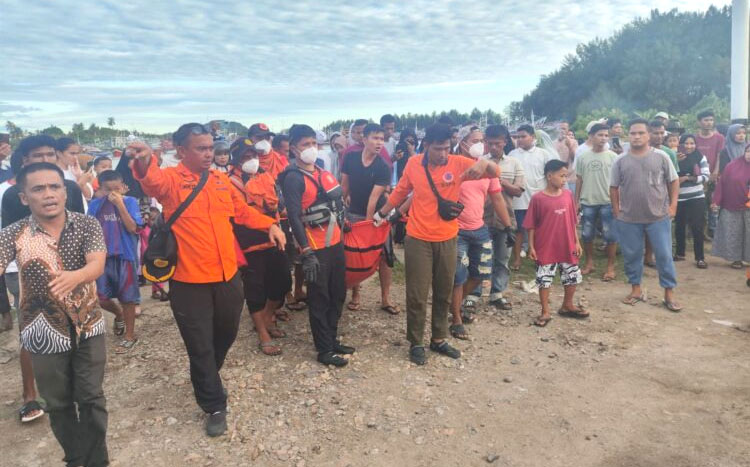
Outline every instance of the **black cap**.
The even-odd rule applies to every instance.
[[[275,136],[275,133],[271,132],[268,126],[264,123],[256,123],[251,126],[248,131],[248,137],[253,138],[257,136]]]

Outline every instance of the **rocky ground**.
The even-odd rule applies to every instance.
[[[416,367],[408,362],[404,315],[392,317],[379,310],[378,281],[372,279],[365,284],[361,311],[345,311],[341,326],[344,342],[358,347],[347,368],[331,370],[316,363],[305,312],[293,313],[280,358],[260,355],[249,316],[244,314],[239,335],[222,373],[230,394],[229,430],[225,436],[211,440],[203,434],[204,417],[194,402],[185,351],[168,307],[146,298],[138,327],[141,342],[128,356],[109,354],[105,384],[110,416],[108,442],[113,466],[240,466],[482,466],[750,466],[750,292],[742,273],[713,258],[709,270],[700,271],[690,262],[678,263],[679,297],[686,309],[677,315],[663,309],[655,271],[647,269],[645,283],[651,296],[649,302],[631,307],[618,302],[629,291],[620,268],[617,282],[603,284],[597,276],[588,277],[577,295],[593,313],[589,321],[577,321],[557,317],[544,329],[528,326],[539,307],[537,296],[513,287],[513,312],[480,311],[477,322],[469,326],[471,341],[454,341],[465,356],[456,361],[432,354],[426,367]],[[0,466],[59,466],[62,453],[45,419],[22,427],[15,414],[21,403],[16,332],[0,334]],[[403,284],[394,286],[393,298],[403,308]],[[553,307],[561,302],[561,288],[556,284],[552,297]],[[531,279],[529,265],[514,280]]]

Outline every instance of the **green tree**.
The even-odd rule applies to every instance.
[[[40,131],[41,134],[43,134],[51,136],[57,138],[65,136],[65,134],[62,129],[56,126],[52,125]]]
[[[579,44],[575,54],[567,56],[559,69],[541,78],[536,88],[519,102],[511,105],[511,118],[528,119],[532,110],[538,116],[546,116],[550,119],[576,120],[577,114],[587,114],[603,108],[618,108],[627,113],[642,109],[656,108],[674,114],[686,113],[705,96],[712,93],[722,100],[729,94],[731,11],[729,7],[719,9],[712,6],[704,13],[653,10],[648,18],[636,20],[626,25],[609,39],[597,39],[585,44]]]

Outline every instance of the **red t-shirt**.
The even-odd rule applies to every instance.
[[[709,164],[709,168],[712,173],[714,172],[718,159],[718,155],[725,145],[725,138],[717,131],[715,131],[712,136],[707,138],[703,137],[698,134],[695,135],[696,149],[705,156]]]
[[[579,260],[575,254],[576,250],[576,226],[577,222],[576,209],[572,192],[564,189],[560,196],[551,196],[542,191],[532,195],[523,225],[524,229],[535,229],[534,247],[536,251],[538,264],[543,265],[563,262],[577,265]]]

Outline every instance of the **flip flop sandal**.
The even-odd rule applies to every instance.
[[[286,303],[286,308],[292,311],[301,311],[307,308],[307,306],[304,302],[298,301],[290,303]]]
[[[277,356],[282,354],[282,350],[281,347],[272,342],[268,342],[264,343],[260,342],[258,346],[260,351],[265,355],[270,356]]]
[[[351,301],[347,304],[347,309],[351,311],[356,311],[360,310],[361,305],[359,302],[355,302]]]
[[[277,327],[273,327],[268,329],[267,330],[269,334],[272,338],[283,338],[287,337],[287,334],[282,330]]]
[[[671,301],[663,300],[662,303],[669,311],[674,312],[680,312],[682,309],[682,305],[681,307],[678,303]]]
[[[700,260],[696,262],[696,267],[700,269],[706,269],[708,268],[708,264],[704,260]]]
[[[115,349],[115,354],[124,354],[130,352],[135,346],[138,342],[138,338],[131,340],[123,339],[118,345]]]
[[[639,302],[644,302],[644,304],[647,300],[646,294],[642,293],[640,297],[635,297],[630,295],[621,301],[622,303],[627,305],[634,306]]]
[[[22,423],[27,423],[37,419],[43,416],[46,413],[37,400],[33,400],[23,404],[19,412],[19,418]],[[37,413],[34,415],[30,415],[34,412]]]
[[[611,282],[615,280],[616,279],[616,275],[609,275],[605,273],[602,277],[602,281],[605,282]]]
[[[124,320],[120,320],[116,319],[114,320],[113,329],[113,334],[116,336],[122,336],[125,332],[125,324]]]
[[[584,310],[577,311],[560,308],[558,311],[558,315],[565,317],[577,319],[586,319],[590,317],[590,314]]]
[[[490,304],[494,306],[497,309],[506,310],[512,310],[512,303],[506,299],[504,298],[499,298],[501,299],[491,301]]]
[[[463,340],[469,340],[469,336],[463,324],[454,324],[449,327],[450,334],[455,338]]]
[[[731,264],[731,267],[734,269],[742,269],[743,265],[741,261],[736,261]]]
[[[546,327],[549,322],[553,319],[550,315],[549,317],[539,317],[535,319],[532,323],[534,326],[541,327]]]
[[[281,321],[286,322],[290,321],[291,319],[290,315],[285,311],[283,310],[275,310],[274,314],[277,319]]]
[[[390,314],[391,315],[398,315],[401,311],[396,307],[389,305],[385,306],[382,306],[380,309]]]
[[[683,261],[687,258],[684,256],[680,255],[676,255],[673,257],[673,261]]]

